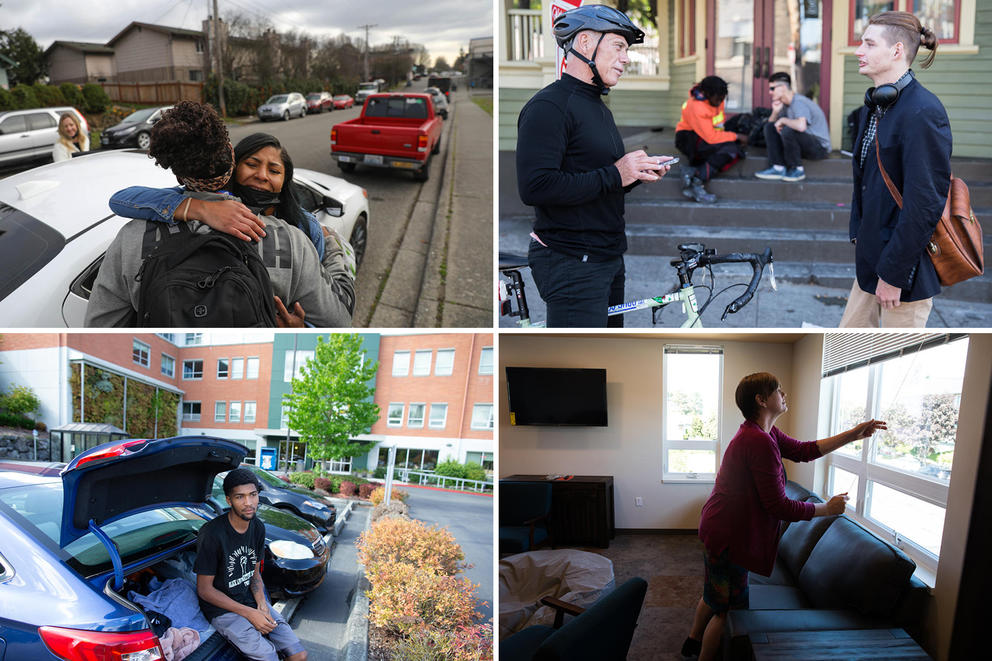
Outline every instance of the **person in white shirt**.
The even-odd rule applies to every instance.
[[[75,115],[67,112],[61,115],[58,127],[59,137],[53,148],[53,158],[55,162],[65,161],[70,159],[73,153],[89,151],[89,137],[82,129]]]

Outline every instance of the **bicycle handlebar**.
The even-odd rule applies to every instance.
[[[760,281],[765,265],[773,262],[771,248],[767,247],[762,254],[754,253],[731,253],[724,255],[699,255],[699,262],[701,266],[723,263],[750,263],[752,268],[752,276],[744,293],[726,306],[720,321],[724,321],[728,314],[736,313],[750,301],[754,294]]]

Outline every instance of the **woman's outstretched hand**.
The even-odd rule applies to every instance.
[[[212,201],[193,199],[188,203],[190,207],[186,213],[186,218],[192,220],[200,220],[215,230],[229,234],[246,241],[259,241],[266,235],[264,222],[239,201],[233,200],[216,200]],[[180,209],[187,203],[183,202],[177,208],[179,219],[183,218]]]
[[[887,422],[873,419],[856,426],[850,430],[853,436],[852,440],[856,440],[870,437],[879,430],[887,430]]]
[[[846,492],[832,496],[826,504],[827,513],[831,515],[836,515],[843,514],[846,508],[846,504],[849,499],[847,492]]]

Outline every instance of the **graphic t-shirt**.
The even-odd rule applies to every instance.
[[[234,530],[225,514],[208,522],[200,529],[197,542],[197,555],[194,566],[194,572],[199,575],[214,575],[213,586],[237,602],[252,608],[256,608],[256,602],[250,588],[250,582],[256,565],[264,556],[265,531],[263,523],[256,518],[252,518],[247,531],[243,535]],[[198,602],[205,617],[210,620],[229,611],[206,602],[201,598]]]

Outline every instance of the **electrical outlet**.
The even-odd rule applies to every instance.
[[[635,506],[638,507],[643,507],[643,498],[641,497],[635,497]]]

